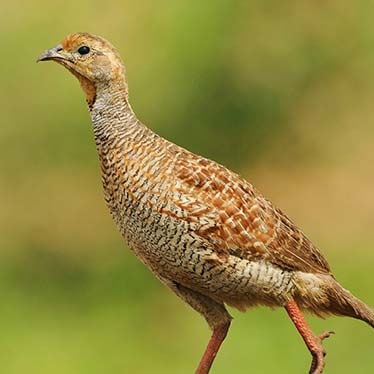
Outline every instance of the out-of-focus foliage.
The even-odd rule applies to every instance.
[[[160,285],[125,247],[106,210],[102,197],[97,159],[89,118],[82,93],[75,79],[55,63],[34,64],[41,51],[58,43],[68,33],[88,31],[105,36],[119,48],[127,67],[132,105],[140,118],[156,131],[171,140],[237,170],[286,211],[322,249],[329,259],[336,275],[347,287],[372,304],[373,230],[374,58],[373,5],[367,1],[348,2],[240,1],[78,1],[55,2],[40,0],[29,2],[18,0],[1,3],[0,10],[1,78],[0,193],[0,353],[1,371],[8,374],[35,373],[192,373],[209,335],[203,321]],[[244,315],[233,312],[236,318],[230,335],[217,359],[215,373],[304,373],[309,363],[308,353],[282,310],[274,312],[259,308]],[[335,328],[339,334],[327,342],[329,371],[342,373],[370,373],[374,371],[372,331],[361,323],[345,319],[311,320],[315,330]]]

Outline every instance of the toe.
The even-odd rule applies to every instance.
[[[309,373],[312,374],[323,374],[323,370],[325,365],[324,356],[324,352],[321,352],[320,350],[320,352],[313,354],[313,358],[311,367]]]
[[[330,336],[335,334],[335,331],[331,330],[330,331],[326,331],[322,333],[319,337],[319,338],[322,342],[324,339],[331,337]]]

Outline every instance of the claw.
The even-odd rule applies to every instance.
[[[312,362],[309,374],[322,374],[325,364],[325,358],[327,353],[322,343],[324,339],[328,338],[329,337],[336,332],[332,331],[324,331],[320,336],[315,338],[316,340],[313,349],[311,349],[312,358]]]
[[[329,338],[330,336],[335,334],[335,331],[333,330],[328,330],[330,331],[326,331],[322,333],[319,337],[319,338],[322,342],[323,340]]]

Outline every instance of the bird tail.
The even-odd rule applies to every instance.
[[[329,274],[313,274],[300,272],[296,278],[297,291],[294,296],[299,306],[303,309],[322,317],[332,314],[340,316],[346,316],[361,320],[367,323],[374,328],[374,310],[368,306],[343,287]]]
[[[332,314],[346,316],[361,320],[367,323],[374,328],[374,310],[367,305],[356,297],[351,293],[340,285],[336,280],[329,276],[329,280],[328,285],[326,292],[327,299],[326,312]]]

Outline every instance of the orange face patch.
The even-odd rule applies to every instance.
[[[76,34],[68,35],[61,43],[64,49],[65,50],[69,51],[79,46],[81,43],[82,42],[88,38],[89,34],[85,33],[78,33]]]

